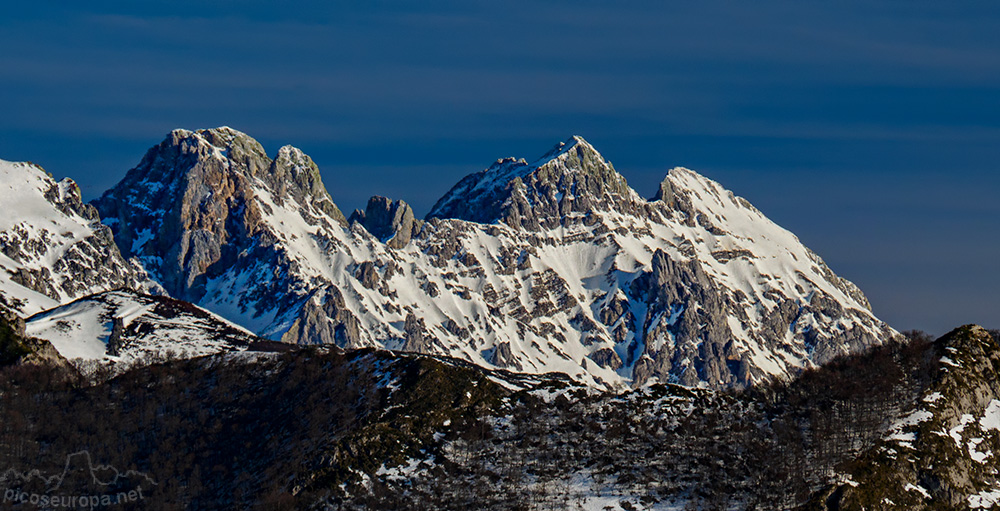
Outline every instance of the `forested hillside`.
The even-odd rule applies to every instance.
[[[139,509],[206,508],[300,509],[314,507],[340,509],[578,509],[667,509],[694,506],[704,508],[779,509],[826,506],[845,484],[866,484],[857,468],[942,379],[949,367],[939,355],[972,336],[985,345],[979,358],[996,359],[997,333],[965,328],[934,342],[920,335],[808,371],[795,381],[759,386],[744,392],[721,392],[658,384],[623,394],[603,393],[556,376],[533,378],[484,370],[456,361],[370,350],[343,352],[335,349],[301,348],[281,352],[249,351],[152,364],[100,383],[67,379],[52,365],[19,364],[3,368],[0,407],[0,466],[58,472],[69,454],[85,448],[93,461],[146,475],[152,480]],[[944,498],[929,487],[929,500]],[[996,380],[977,383],[995,389]]]

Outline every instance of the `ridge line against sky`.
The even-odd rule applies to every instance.
[[[898,329],[921,328],[939,334],[969,321],[999,328],[1000,282],[1000,172],[1000,5],[988,2],[702,2],[698,3],[632,2],[620,6],[596,2],[456,2],[351,4],[304,2],[278,8],[269,2],[183,1],[169,3],[95,2],[57,7],[39,4],[7,5],[0,12],[0,87],[0,159],[36,161],[58,177],[72,176],[91,199],[110,187],[171,129],[231,126],[259,139],[272,156],[282,144],[293,144],[314,158],[336,203],[346,211],[361,207],[374,193],[408,201],[420,216],[461,177],[509,155],[531,160],[574,133],[583,136],[608,158],[640,194],[650,196],[669,168],[683,165],[718,181],[791,231],[870,296],[876,314]]]

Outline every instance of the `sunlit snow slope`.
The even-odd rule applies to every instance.
[[[112,239],[110,230],[100,222],[96,211],[92,206],[82,203],[79,188],[68,178],[57,182],[38,166],[30,163],[14,163],[0,160],[0,296],[21,315],[29,315],[91,293],[122,287],[155,290],[159,286],[149,280],[138,264],[122,258]]]
[[[243,351],[259,338],[249,332],[189,303],[164,297],[156,297],[123,290],[95,294],[31,317],[26,322],[26,335],[50,341],[61,355],[75,363],[91,360],[124,363],[151,357],[155,360],[168,355],[187,358],[227,351]]]

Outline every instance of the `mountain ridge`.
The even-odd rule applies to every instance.
[[[644,202],[628,185],[624,177],[591,145],[581,137],[575,135],[555,146],[543,156],[529,164],[524,159],[502,158],[483,171],[466,176],[440,199],[428,213],[427,218],[453,218],[482,223],[502,221],[508,225],[535,231],[565,223],[565,217],[572,213],[586,213],[595,208],[617,207],[625,210],[634,209]]]
[[[123,257],[113,239],[111,230],[102,224],[96,209],[82,200],[79,187],[72,179],[66,178],[58,182],[40,167],[29,163],[17,163],[0,160],[0,202],[7,211],[0,219],[0,290],[8,296],[8,305],[22,315],[28,315],[91,293],[125,286],[152,292],[161,292],[162,288],[151,280],[138,262]]]
[[[344,348],[377,347],[456,357],[489,368],[537,373],[560,372],[597,387],[614,388],[657,381],[722,388],[747,386],[776,377],[786,377],[837,356],[880,344],[897,334],[871,314],[869,302],[854,285],[836,275],[792,234],[776,225],[745,200],[697,173],[683,168],[670,169],[652,200],[643,199],[599,152],[581,137],[572,137],[530,164],[509,158],[460,180],[422,222],[404,202],[375,197],[348,219],[338,209],[310,157],[288,145],[279,149],[274,159],[250,136],[226,127],[207,130],[175,130],[149,151],[121,182],[93,202],[122,254],[137,258],[173,297],[187,300],[267,338],[299,344],[332,343]]]
[[[158,484],[149,501],[165,509],[179,506],[307,509],[325,505],[343,509],[522,509],[527,505],[636,509],[714,508],[739,509],[966,509],[996,505],[1000,404],[996,373],[1000,332],[968,327],[935,342],[917,337],[839,359],[794,378],[733,393],[655,383],[620,393],[601,392],[559,375],[530,376],[488,370],[458,359],[367,349],[344,351],[327,347],[303,347],[245,358],[222,354],[139,367],[109,381],[88,385],[39,379],[39,373],[2,369],[3,414],[25,418],[11,421],[7,432],[22,440],[22,451],[0,451],[11,466],[62,468],[63,454],[77,451],[82,439],[91,439],[95,460],[182,484]],[[254,479],[214,477],[211,466],[232,461],[253,468]],[[871,454],[890,456],[896,459],[870,470]],[[977,348],[945,361],[938,359],[964,347]],[[947,484],[934,487],[925,470]],[[912,413],[933,410],[933,418]]]

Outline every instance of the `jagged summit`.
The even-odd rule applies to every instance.
[[[375,196],[347,222],[329,199],[314,163],[299,150],[284,146],[271,161],[254,140],[232,129],[171,132],[125,179],[95,203],[124,253],[137,256],[174,297],[187,299],[265,337],[299,344],[333,343],[346,348],[371,346],[453,356],[487,367],[535,373],[562,372],[582,382],[611,389],[660,381],[720,388],[739,387],[778,377],[881,343],[896,333],[870,313],[866,299],[854,285],[839,277],[792,234],[716,182],[685,169],[670,170],[652,201],[640,197],[606,159],[581,137],[571,137],[533,162],[507,158],[463,179],[440,200],[422,226],[405,203]]]
[[[575,152],[578,159],[592,158],[608,164],[597,150],[581,136],[575,134],[566,140],[557,144],[544,155],[531,164],[535,167],[541,167],[553,160],[570,158],[572,153]]]
[[[214,158],[228,163],[221,170],[245,174],[250,177],[262,179],[281,195],[286,192],[300,195],[309,194],[319,197],[328,196],[317,167],[310,157],[294,146],[286,145],[280,148],[272,160],[259,142],[243,132],[225,126],[216,128],[195,130],[174,129],[157,145],[149,149],[141,162],[129,174],[150,174],[147,179],[163,181],[164,176],[149,171],[160,168],[156,161],[165,161],[173,164],[166,168],[177,174],[190,174],[198,161]]]
[[[326,191],[315,163],[300,150],[290,146],[281,147],[273,161],[258,142],[242,132],[226,127],[192,131],[180,129],[170,132],[162,142],[149,150],[139,164],[128,172],[124,179],[93,203],[114,232],[115,241],[123,253],[140,259],[173,296],[193,300],[200,299],[207,281],[219,269],[228,268],[240,254],[261,243],[280,238],[282,211],[305,216],[304,222],[310,225],[346,224],[346,219]],[[259,237],[263,231],[269,231],[271,236]]]
[[[364,210],[357,209],[352,214],[349,220],[351,224],[357,223],[361,225],[371,234],[391,248],[401,248],[407,245],[412,238],[420,229],[422,221],[415,219],[412,209],[407,203],[401,200],[393,200],[380,196],[373,196],[369,200]]]
[[[175,140],[180,141],[186,140],[195,142],[204,141],[217,148],[226,150],[236,146],[258,154],[266,154],[261,144],[245,133],[227,126],[220,127],[194,130],[180,128],[172,130],[165,138],[164,142]]]
[[[470,175],[463,179],[437,202],[427,218],[455,218],[482,223],[504,222],[508,225],[534,231],[567,223],[567,217],[577,214],[585,215],[595,210],[637,213],[644,202],[628,185],[624,177],[595,149],[581,137],[575,135],[557,145],[530,165],[523,159],[506,158],[499,160],[487,169]]]
[[[311,201],[320,209],[329,216],[342,224],[346,224],[346,218],[333,201],[324,185],[318,168],[311,158],[299,149],[290,145],[280,148],[266,175],[262,179],[273,193],[274,201],[281,206],[287,196],[299,203]]]

